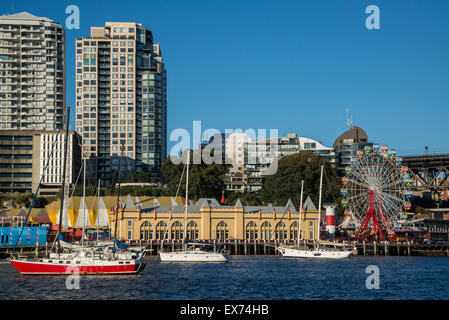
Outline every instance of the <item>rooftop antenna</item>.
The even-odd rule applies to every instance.
[[[347,127],[351,129],[353,127],[352,114],[351,115],[351,119],[349,119],[349,112],[348,108],[346,108],[347,122]]]
[[[14,14],[14,0],[12,0],[11,3],[11,11],[12,9],[11,14]]]

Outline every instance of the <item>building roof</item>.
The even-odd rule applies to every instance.
[[[304,201],[303,209],[306,211],[311,211],[315,210],[316,211],[317,209],[310,197],[311,196],[307,196],[305,203]]]
[[[125,202],[125,204],[126,208],[131,209],[136,209],[136,206],[135,206],[133,201],[132,200],[130,195],[129,194]]]
[[[368,141],[368,137],[366,133],[362,128],[355,126],[351,127],[348,131],[346,131],[337,138],[334,143],[333,146],[334,147],[343,143],[343,140],[348,139],[353,139],[355,143],[356,142],[363,141]]]
[[[5,15],[0,16],[0,19],[3,20],[26,20],[41,21],[54,22],[54,21],[48,18],[44,17],[38,17],[29,13],[25,11],[18,13],[15,14]]]
[[[238,198],[236,202],[234,207],[239,208],[243,208],[243,206],[239,198]]]

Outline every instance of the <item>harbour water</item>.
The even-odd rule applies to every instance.
[[[68,290],[66,286],[67,276],[21,276],[9,262],[1,262],[0,267],[0,299],[78,299],[82,300],[103,299],[117,299],[178,300],[182,299],[253,300],[322,299],[326,300],[379,299],[399,300],[410,299],[449,299],[449,257],[402,257],[380,256],[357,256],[342,260],[288,259],[280,256],[233,256],[231,263],[192,263],[188,264],[170,263],[160,263],[158,256],[146,257],[148,263],[144,273],[132,276],[80,276],[79,289]],[[366,281],[370,274],[366,273],[366,268],[372,264],[379,268],[380,289],[366,289]]]

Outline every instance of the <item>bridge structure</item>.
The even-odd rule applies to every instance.
[[[426,191],[431,193],[439,198],[441,191],[449,190],[449,154],[425,154],[423,155],[414,155],[402,156],[402,164],[408,167],[409,173],[413,181],[411,188],[417,191]]]

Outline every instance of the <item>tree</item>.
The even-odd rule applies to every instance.
[[[261,194],[261,198],[264,205],[269,204],[284,206],[290,198],[295,206],[299,207],[300,201],[301,185],[301,181],[304,180],[304,195],[303,202],[309,195],[318,208],[320,176],[321,165],[324,165],[322,196],[322,203],[341,203],[340,189],[341,179],[338,174],[336,169],[332,167],[328,161],[324,161],[320,156],[309,152],[303,152],[283,157],[279,160],[277,172],[273,175],[265,177]]]
[[[21,205],[23,207],[28,208],[30,206],[32,198],[33,198],[33,194],[23,194],[25,195],[18,196],[16,199],[16,204]]]
[[[196,200],[200,198],[215,198],[219,200],[224,189],[224,178],[227,172],[228,166],[224,164],[205,164],[202,160],[200,164],[192,164],[193,155],[191,155],[189,169],[189,198]],[[168,187],[167,193],[174,196],[180,183],[178,196],[183,196],[185,193],[185,188],[186,174],[185,169],[181,184],[180,181],[184,166],[184,162],[177,165],[172,162],[169,156],[163,165],[161,171],[165,177]]]
[[[34,208],[45,208],[45,207],[49,202],[49,200],[47,198],[43,197],[37,197],[35,200],[34,204]]]

